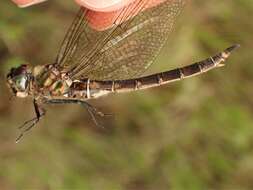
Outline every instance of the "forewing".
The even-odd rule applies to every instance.
[[[115,16],[113,24],[109,29],[103,31],[99,31],[90,27],[89,22],[87,19],[91,14],[91,11],[84,8],[80,9],[72,24],[67,33],[62,43],[61,47],[59,51],[54,65],[62,72],[67,72],[69,75],[74,74],[74,69],[75,71],[81,67],[89,66],[94,65],[89,61],[94,58],[110,39],[117,35],[116,33],[118,30],[119,24],[116,23],[122,23],[121,19],[122,20],[131,16],[132,12],[136,12],[136,10],[140,10],[145,7],[147,1],[141,0],[134,6],[124,8]]]
[[[186,1],[183,0],[167,0],[159,5],[148,9],[140,13],[136,16],[118,25],[118,21],[116,17],[115,21],[115,25],[111,28],[105,31],[97,31],[89,27],[85,18],[85,12],[77,19],[78,21],[74,29],[70,29],[69,36],[77,31],[73,38],[66,37],[71,40],[73,42],[68,42],[63,49],[69,53],[60,53],[58,57],[64,57],[58,60],[58,64],[67,70],[72,79],[78,79],[87,78],[99,80],[120,79],[125,79],[139,76],[149,67],[165,42],[169,33],[172,29],[175,19]],[[137,9],[143,9],[148,1],[140,1],[140,3],[132,10],[125,10],[123,9],[121,14],[127,19]],[[80,26],[79,29],[76,30],[76,26]],[[83,24],[80,25],[80,20]]]

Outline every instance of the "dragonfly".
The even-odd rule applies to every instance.
[[[114,93],[129,92],[156,87],[204,73],[215,68],[222,67],[233,50],[237,49],[240,45],[234,45],[217,54],[206,59],[183,67],[149,75],[143,76],[143,73],[148,69],[163,46],[172,30],[177,17],[186,3],[186,0],[162,0],[160,4],[147,8],[149,3],[154,0],[138,0],[132,4],[121,9],[118,15],[114,18],[113,25],[103,30],[98,29],[93,27],[89,21],[90,11],[84,8],[80,8],[63,41],[55,61],[50,64],[32,66],[27,63],[11,69],[7,76],[7,83],[11,91],[15,97],[23,98],[32,97],[36,116],[19,127],[21,131],[16,141],[17,142],[45,116],[46,111],[43,107],[49,104],[79,104],[83,106],[87,109],[96,125],[99,125],[96,117],[105,117],[107,114],[100,112],[88,102],[88,100]]]

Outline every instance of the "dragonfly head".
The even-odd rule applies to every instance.
[[[31,78],[31,73],[27,65],[21,65],[20,67],[14,68],[11,69],[7,76],[7,83],[14,95],[18,97],[24,98],[28,96],[29,86]]]

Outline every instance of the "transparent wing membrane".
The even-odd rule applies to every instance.
[[[151,65],[154,59],[165,42],[173,26],[176,16],[178,15],[186,0],[167,0],[157,6],[147,9],[132,17],[135,13],[146,8],[147,4],[154,0],[140,0],[133,5],[122,9],[122,11],[115,17],[114,24],[112,27],[104,31],[99,31],[92,28],[89,24],[86,18],[90,12],[85,9],[81,9],[76,17],[67,34],[64,40],[56,61],[56,65],[59,69],[67,72],[72,79],[78,79],[87,78],[99,80],[107,80],[112,79],[117,80],[126,79],[139,76]]]

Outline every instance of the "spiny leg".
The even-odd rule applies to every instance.
[[[49,100],[45,100],[47,101],[44,103],[51,104],[79,104],[85,107],[90,115],[92,119],[96,126],[103,127],[98,121],[96,117],[97,116],[104,118],[103,117],[113,116],[113,114],[106,114],[99,111],[93,106],[85,101],[81,100],[71,99],[53,99]]]
[[[21,131],[20,135],[17,137],[16,142],[17,143],[19,142],[24,135],[26,133],[32,129],[39,121],[41,118],[42,117],[45,115],[45,111],[44,110],[40,111],[39,105],[37,103],[35,99],[33,102],[33,103],[36,116],[36,117],[32,119],[27,121],[22,125],[19,128]]]
[[[99,123],[98,122],[96,118],[96,116],[103,117],[111,117],[114,115],[112,114],[106,114],[97,110],[95,107],[88,103],[84,101],[81,101],[80,104],[84,106],[85,106],[91,117],[96,126],[98,126],[104,128],[104,126]]]

